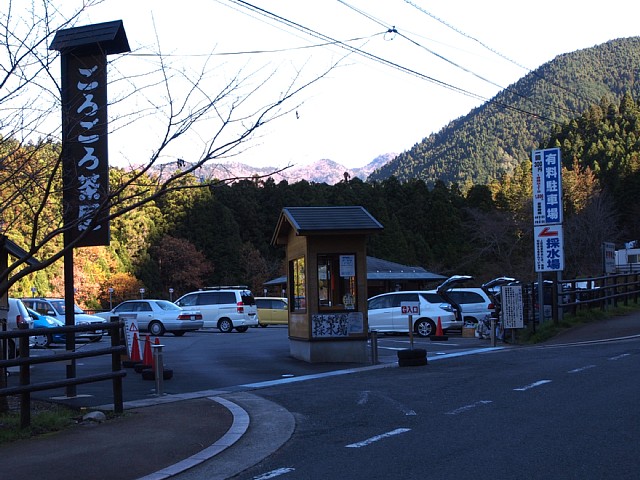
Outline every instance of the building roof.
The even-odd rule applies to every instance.
[[[318,235],[370,234],[381,231],[383,227],[363,206],[326,206],[324,207],[286,207],[282,209],[271,243],[275,245],[281,245],[285,243],[289,230],[293,229],[297,235],[306,236],[311,234]]]
[[[398,281],[405,280],[428,281],[439,281],[447,279],[448,277],[430,272],[421,267],[414,267],[384,260],[369,256],[367,256],[367,280],[383,280]],[[287,276],[281,276],[273,279],[262,284],[266,286],[279,285],[287,284]]]
[[[448,277],[430,272],[421,267],[408,266],[368,256],[367,259],[367,280],[410,280],[433,281],[445,280]]]
[[[113,21],[59,30],[57,31],[49,49],[66,53],[70,51],[84,51],[88,53],[98,51],[107,55],[128,52],[130,49],[124,28],[122,20]]]

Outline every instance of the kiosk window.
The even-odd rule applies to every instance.
[[[355,263],[355,255],[336,254],[318,255],[318,298],[319,310],[355,310],[357,297],[356,286]]]
[[[290,299],[291,311],[296,312],[301,312],[306,311],[306,285],[305,262],[304,257],[294,259],[290,263],[290,276],[289,276],[291,283],[289,291],[291,292],[292,299]]]

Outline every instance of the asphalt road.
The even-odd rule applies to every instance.
[[[329,478],[372,479],[426,478],[441,479],[582,479],[598,478],[637,479],[640,465],[637,447],[640,443],[640,408],[638,404],[640,389],[640,339],[570,346],[520,348],[430,362],[426,367],[389,368],[261,389],[256,394],[286,408],[296,418],[296,428],[292,437],[281,449],[258,464],[233,478],[239,480],[276,478],[320,480]],[[180,475],[179,480],[210,478],[216,463],[209,463]]]
[[[245,389],[257,384],[289,378],[320,374],[332,371],[363,367],[361,363],[333,363],[311,364],[290,357],[287,327],[271,326],[266,328],[252,328],[244,333],[235,332],[224,334],[215,329],[187,333],[180,338],[169,334],[158,338],[163,346],[164,367],[173,371],[173,378],[163,382],[163,394],[175,394],[215,390]],[[447,342],[432,342],[428,339],[416,337],[412,340],[406,335],[378,335],[378,362],[383,363],[397,363],[397,351],[411,347],[426,349],[431,358],[455,352],[490,346],[488,340],[482,341],[472,338],[463,338],[458,334],[451,334]],[[89,407],[113,403],[111,381],[76,386],[76,399],[65,399],[65,403],[78,407]],[[141,375],[130,369],[123,381],[124,401],[147,399],[156,395],[155,381],[144,381]],[[64,361],[35,365],[31,369],[31,383],[65,379],[66,369]],[[76,376],[83,376],[109,372],[111,365],[110,356],[80,359],[76,364]],[[65,352],[64,345],[46,349],[32,349],[31,355],[52,357]],[[66,394],[65,388],[32,393],[33,398],[63,398]],[[106,336],[100,342],[77,344],[79,350],[107,347],[110,341]],[[10,384],[18,382],[17,374],[9,377]],[[151,344],[155,342],[155,337],[150,337]]]
[[[175,480],[230,478],[239,480],[347,478],[351,479],[434,478],[510,479],[515,477],[584,479],[597,478],[635,479],[640,468],[637,446],[640,442],[638,397],[640,392],[640,338],[603,321],[596,330],[606,328],[610,336],[603,337],[591,328],[574,332],[580,344],[557,341],[543,346],[488,349],[488,342],[451,335],[448,343],[414,339],[414,347],[427,347],[430,364],[420,367],[397,367],[395,350],[408,347],[407,336],[384,336],[379,339],[379,358],[383,365],[364,368],[338,364],[312,365],[289,358],[286,328],[252,329],[244,334],[220,334],[216,332],[199,332],[180,338],[165,336],[167,363],[176,366],[177,375],[165,385],[177,393],[220,388],[217,394],[251,410],[251,401],[261,399],[296,420],[281,448],[262,456],[252,457],[257,431],[262,430],[261,444],[269,441],[270,414],[253,416],[249,435],[222,454],[178,475]],[[126,377],[125,394],[130,399],[153,396],[153,382],[144,382],[133,372]],[[79,387],[79,402],[102,402],[109,384],[101,381],[102,393],[89,394],[88,385]],[[34,382],[64,371],[64,366],[38,366],[32,370]],[[241,473],[221,476],[223,462],[235,465],[247,458]],[[101,368],[101,362],[94,360],[77,365],[81,374]],[[37,355],[56,355],[59,349],[37,351]],[[81,348],[96,348],[93,343]]]

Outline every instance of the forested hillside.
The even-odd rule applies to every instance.
[[[372,174],[369,180],[379,180],[393,176],[402,181],[414,178],[422,179],[431,187],[438,179],[447,183],[455,182],[464,187],[471,184],[485,184],[507,172],[512,172],[514,167],[530,157],[531,151],[543,143],[555,126],[579,115],[592,105],[597,104],[605,97],[617,102],[626,91],[637,98],[640,91],[640,36],[612,41],[587,49],[561,55],[532,72],[465,116],[453,121],[438,132],[427,137]]]

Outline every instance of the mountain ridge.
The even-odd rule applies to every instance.
[[[307,164],[284,167],[256,167],[240,162],[224,162],[205,164],[193,173],[203,181],[207,179],[242,179],[259,177],[264,180],[271,178],[277,183],[284,181],[295,183],[303,180],[312,183],[325,183],[331,185],[344,181],[346,173],[350,179],[358,178],[365,181],[372,172],[395,158],[396,153],[386,153],[378,156],[370,162],[362,167],[350,168],[329,159],[323,159]],[[168,168],[166,164],[162,169],[164,174],[172,173],[177,167]]]
[[[439,131],[430,135],[371,174],[368,180],[381,180],[394,176],[402,182],[417,177],[432,185],[439,180],[447,183],[470,184],[486,184],[506,173],[510,173],[514,167],[530,157],[531,152],[550,135],[553,127],[576,117],[608,95],[618,99],[628,90],[636,98],[640,94],[640,50],[640,37],[630,37],[610,41],[606,43],[560,55],[532,71],[482,105],[473,109],[466,115],[451,121]]]

